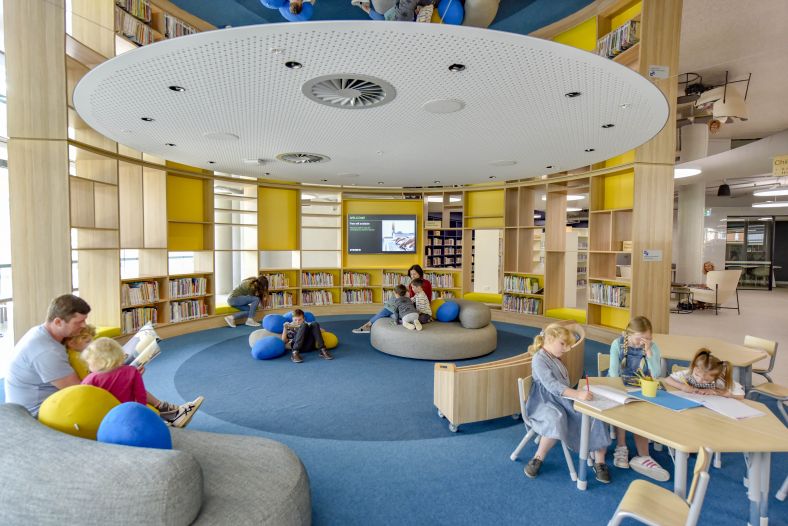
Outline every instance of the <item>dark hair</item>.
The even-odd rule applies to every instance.
[[[732,368],[728,361],[723,361],[712,355],[712,352],[706,348],[702,348],[698,350],[689,366],[688,373],[692,374],[695,368],[697,368],[705,373],[714,375],[715,379],[723,379],[726,389],[730,390],[733,385],[732,372]]]
[[[87,315],[92,310],[86,301],[79,297],[71,294],[64,294],[53,299],[48,308],[47,315],[47,322],[51,322],[58,318],[68,323],[74,315],[79,314]]]
[[[394,287],[394,290],[396,295],[401,297],[407,294],[407,289],[403,284],[399,284]]]
[[[424,271],[420,265],[416,264],[410,267],[407,273],[410,277],[410,273],[413,269],[414,270],[418,273],[420,278],[424,279]]]
[[[293,310],[293,317],[299,316],[300,317],[304,317],[304,311],[298,308],[297,308]]]
[[[267,276],[261,274],[256,278],[255,285],[256,290],[258,296],[262,297],[268,294],[269,282]]]
[[[414,286],[422,287],[424,282],[425,281],[421,278],[416,278],[411,281],[411,285]]]

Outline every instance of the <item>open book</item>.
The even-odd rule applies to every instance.
[[[160,340],[151,323],[147,323],[141,327],[139,331],[122,347],[127,356],[126,363],[138,368],[147,364],[161,352],[158,343]]]
[[[569,397],[568,398],[593,408],[599,411],[603,411],[617,407],[628,403],[642,401],[639,399],[628,395],[627,392],[615,388],[599,385],[590,386],[593,399],[587,401]],[[577,389],[585,392],[586,386],[581,384]]]
[[[710,395],[687,393],[680,391],[673,391],[675,395],[701,404],[707,408],[729,418],[736,419],[745,419],[754,417],[763,416],[764,413],[736,399],[724,397],[716,395]]]

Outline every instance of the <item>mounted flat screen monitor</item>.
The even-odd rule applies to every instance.
[[[416,215],[388,215],[348,214],[347,244],[349,254],[393,254],[416,253]]]

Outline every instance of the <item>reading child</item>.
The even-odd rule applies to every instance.
[[[300,363],[304,361],[300,353],[317,347],[319,350],[319,355],[326,360],[331,360],[334,358],[327,349],[324,343],[318,322],[306,322],[304,318],[304,312],[300,309],[294,309],[293,312],[292,322],[285,323],[281,337],[282,341],[291,349],[291,360],[295,363]]]
[[[158,399],[150,393],[146,391],[140,371],[135,367],[128,365],[124,365],[126,355],[122,348],[114,339],[102,337],[94,341],[82,351],[81,359],[87,364],[90,373],[82,380],[82,384],[95,386],[107,390],[112,394],[122,403],[132,401],[153,406],[158,410],[161,418],[169,425],[176,427],[185,427],[189,422],[203,401],[203,397],[199,396],[195,401],[178,406]]]
[[[421,330],[421,325],[432,321],[432,310],[430,302],[423,288],[424,281],[420,278],[414,278],[410,284],[415,294],[411,299],[415,305],[418,312],[418,318],[414,323],[414,325],[417,330]],[[403,325],[409,329],[411,328],[403,321]]]
[[[660,350],[652,340],[652,324],[646,317],[638,316],[630,321],[621,337],[613,341],[610,348],[610,365],[608,373],[609,377],[636,377],[638,373],[655,378],[662,376]],[[659,481],[668,481],[670,476],[668,471],[664,469],[650,456],[648,439],[637,434],[633,434],[638,455],[630,461],[626,440],[626,430],[617,427],[616,431],[617,445],[614,451],[614,465],[619,468],[624,469],[632,468],[636,472]]]
[[[732,380],[732,368],[729,362],[720,360],[714,356],[709,349],[701,348],[694,357],[688,369],[676,371],[664,380],[666,384],[685,392],[699,394],[714,395],[739,399],[743,399],[745,394],[742,385]]]
[[[533,430],[541,436],[537,451],[524,469],[525,475],[534,479],[540,471],[545,456],[559,439],[575,451],[579,450],[581,424],[582,416],[573,409],[573,401],[564,397],[569,397],[581,400],[591,400],[594,396],[589,392],[570,388],[568,371],[560,358],[579,343],[567,327],[560,323],[549,324],[535,339],[528,351],[533,355],[532,366],[532,386],[526,406],[526,417]],[[611,442],[604,425],[601,421],[594,419],[591,424],[589,440],[589,450],[594,451],[595,460],[593,468],[598,482],[609,483],[611,479],[605,460],[606,448]],[[573,324],[582,337],[583,331],[579,325]]]

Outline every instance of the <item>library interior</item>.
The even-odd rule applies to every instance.
[[[457,524],[788,524],[788,357],[788,250],[788,2],[777,0],[2,0],[0,10],[0,423],[0,524],[310,525]]]

